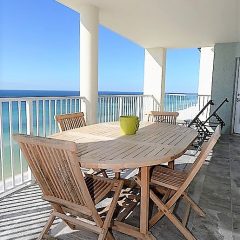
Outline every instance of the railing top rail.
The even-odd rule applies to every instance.
[[[86,99],[85,97],[77,96],[61,96],[47,97],[43,96],[45,97],[0,97],[0,101],[2,102],[9,101],[24,101],[29,100],[33,101],[40,100],[51,100],[68,99],[80,99],[84,100]],[[127,95],[129,94],[117,95],[114,94],[110,95],[98,95],[98,97],[137,97],[135,96],[144,97],[152,97],[153,95],[135,94]]]
[[[151,97],[154,95],[150,95],[138,94],[120,94],[122,95],[111,94],[107,95],[109,94],[105,94],[103,95],[98,95],[98,97],[137,97],[135,96],[144,97]]]
[[[0,96],[0,102],[17,101],[29,101],[46,100],[59,100],[63,99],[61,100],[68,99],[79,99],[83,100],[87,99],[85,97],[75,96],[65,96],[63,97],[17,97],[1,98]]]
[[[25,101],[30,100],[34,101],[39,100],[50,100],[69,99],[80,99],[84,100],[86,99],[85,97],[77,96],[59,96],[49,97],[43,96],[45,97],[0,97],[0,101],[2,102],[9,101]],[[98,97],[137,97],[137,96],[142,97],[153,97],[153,95],[137,94],[118,94],[120,95],[112,94],[108,94],[110,95],[105,94],[103,95],[98,95]],[[166,93],[166,95],[180,95],[185,96],[189,95],[200,96],[204,96],[208,97],[211,95],[201,95],[193,93]]]
[[[153,97],[153,95],[137,94],[120,94],[122,95],[118,94],[106,94],[102,95],[99,95],[99,97],[123,97],[138,96],[149,97]],[[189,96],[187,95],[194,96],[209,96],[211,95],[206,95],[194,93],[164,93],[167,95],[176,95]]]
[[[211,96],[209,95],[194,93],[164,93],[167,95],[175,95],[188,96],[188,95],[191,96]]]
[[[169,94],[178,95],[198,95],[198,93],[187,93],[181,92],[177,93],[171,92],[165,92],[165,94]]]

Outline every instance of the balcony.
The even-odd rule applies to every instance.
[[[192,211],[188,223],[188,227],[198,239],[206,239],[217,240],[222,239],[235,240],[239,238],[240,230],[239,220],[240,216],[239,207],[239,185],[240,187],[239,176],[240,167],[239,151],[240,137],[233,135],[224,135],[216,145],[212,154],[208,158],[204,166],[189,189],[189,193],[198,204],[203,208],[206,213],[206,218],[199,217]],[[42,228],[46,222],[50,212],[50,206],[41,199],[41,192],[36,184],[32,184],[0,200],[0,239],[36,239]],[[157,223],[151,231],[157,239],[185,239],[165,217]],[[96,235],[85,231],[71,231],[56,219],[55,224],[52,229],[53,236],[58,231],[57,239],[96,239]],[[194,157],[182,156],[176,163],[177,169],[183,169],[189,167],[194,160]],[[135,209],[129,216],[127,221],[137,226],[139,209]],[[115,239],[133,239],[119,233],[114,232]],[[176,210],[178,215],[181,216],[184,207],[182,200]],[[121,177],[128,177],[128,172],[123,172]]]
[[[54,115],[83,111],[89,125],[98,122],[107,122],[118,121],[120,115],[137,115],[141,120],[145,120],[147,112],[152,110],[179,111],[179,124],[186,124],[187,120],[192,119],[196,114],[210,99],[210,95],[184,94],[165,94],[166,56],[167,48],[196,48],[201,49],[201,57],[199,73],[199,94],[211,94],[211,98],[218,104],[225,98],[229,98],[229,105],[221,109],[221,116],[226,124],[222,133],[240,133],[239,89],[240,77],[240,30],[239,25],[240,5],[237,0],[207,1],[189,2],[185,4],[177,0],[169,2],[161,0],[151,2],[143,0],[140,4],[136,1],[114,1],[72,0],[56,0],[60,3],[80,14],[77,26],[80,25],[79,37],[80,41],[80,83],[81,97],[44,97],[22,98],[0,98],[0,239],[36,239],[47,220],[50,213],[50,205],[41,199],[41,191],[37,185],[27,164],[17,144],[12,140],[12,133],[23,133],[46,137],[58,131],[57,123],[54,119]],[[206,211],[206,218],[200,218],[191,211],[187,226],[198,239],[220,239],[235,240],[240,239],[240,206],[239,151],[240,137],[236,135],[223,135],[208,158],[200,172],[190,186],[189,195]],[[143,82],[143,89],[144,95],[98,95],[99,70],[99,24],[117,33],[144,48]],[[59,239],[96,239],[95,235],[85,231],[71,231],[57,218],[51,230],[51,235]],[[150,230],[157,239],[185,239],[165,216]],[[176,161],[176,169],[186,169],[195,161],[195,157],[184,155]],[[138,227],[139,223],[139,205],[128,216],[126,221]],[[143,212],[147,209],[149,192],[146,187],[141,199]],[[175,207],[178,216],[182,216],[185,205],[180,201]],[[135,172],[125,171],[120,173],[122,178],[130,178]],[[200,118],[205,120],[213,109],[207,108]],[[143,224],[142,231],[144,237],[148,236],[148,224]],[[115,239],[131,239],[114,231]],[[145,213],[141,215],[146,223],[149,215]],[[38,71],[45,71],[41,66],[37,66]],[[34,35],[29,28],[30,35]],[[7,50],[7,55],[12,55]],[[148,183],[146,170],[145,175]]]

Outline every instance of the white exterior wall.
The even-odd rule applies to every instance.
[[[228,133],[226,134],[232,133],[235,105],[234,101],[235,87],[236,62],[236,58],[240,56],[240,42],[238,43],[220,43],[215,45],[215,51],[214,66],[213,77],[212,98],[214,102],[218,105],[226,98],[228,98],[229,102],[223,105],[223,106],[218,112],[219,116],[223,119],[226,124],[222,130],[222,133]],[[214,106],[211,109],[212,112],[215,108]]]
[[[237,28],[238,38],[238,42],[240,42],[240,1],[237,1],[237,10],[238,8],[237,12],[238,10],[237,19]]]
[[[198,94],[201,95],[211,95],[212,81],[213,66],[214,54],[214,48],[212,47],[203,47],[205,48],[201,48],[200,66],[199,73],[199,79]]]
[[[163,110],[164,105],[165,85],[166,60],[166,49],[164,48],[151,48],[149,49],[145,49],[145,53],[144,72],[144,94],[149,95],[153,95],[156,99],[158,101],[161,103],[161,109]]]

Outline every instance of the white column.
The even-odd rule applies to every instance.
[[[96,7],[89,5],[84,5],[86,6],[81,6],[80,11],[80,95],[86,98],[86,116],[87,124],[93,124],[97,122],[97,113],[98,91],[98,31],[99,17],[98,10]]]
[[[202,49],[201,47],[200,66],[199,73],[199,77],[198,94],[201,95],[211,95],[212,81],[213,66],[214,54],[214,48],[212,47],[203,47]]]
[[[165,109],[164,108],[165,83],[166,60],[166,50],[167,49],[158,47],[159,48],[151,48],[145,49],[145,53],[144,72],[144,94],[149,95],[153,95],[156,99],[161,105],[161,110]]]

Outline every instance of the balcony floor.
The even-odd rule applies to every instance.
[[[199,173],[190,187],[189,191],[190,195],[194,198],[205,211],[207,215],[205,218],[198,217],[191,211],[188,227],[199,240],[218,240],[222,239],[233,240],[240,240],[240,174],[240,137],[234,135],[230,136],[223,136],[215,147],[210,160],[207,160],[204,166]],[[36,239],[47,220],[50,210],[49,205],[41,199],[41,192],[37,185],[32,185],[3,199],[0,203],[0,240],[11,239]],[[184,238],[172,224],[164,217],[151,231],[157,239],[179,240]],[[68,239],[97,239],[97,235],[84,231],[71,231],[65,226],[58,234],[57,239],[67,240]],[[193,157],[183,156],[177,163],[177,167],[181,169],[188,167],[193,160]],[[138,210],[137,207],[127,220],[136,226],[138,219]],[[114,232],[115,239],[134,239],[124,235]],[[180,203],[176,213],[180,216],[184,208],[183,203]],[[53,233],[60,229],[59,220],[56,220]]]

